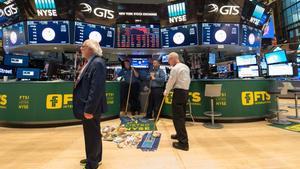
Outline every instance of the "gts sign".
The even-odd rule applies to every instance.
[[[208,7],[210,8],[208,12],[209,13],[219,13],[223,15],[235,15],[233,16],[239,15],[240,11],[240,6],[229,5],[223,6],[219,8],[220,7],[216,4],[209,4]]]
[[[0,17],[5,17],[3,16],[8,17],[9,17],[18,13],[18,8],[15,3],[10,5],[9,5],[2,9],[0,9]]]
[[[112,10],[107,9],[98,7],[93,9],[92,6],[86,3],[80,3],[81,8],[82,6],[81,12],[86,13],[91,13],[93,12],[95,16],[102,18],[109,19],[114,19],[114,11]]]
[[[261,104],[267,104],[271,103],[271,95],[265,91],[246,91],[241,93],[241,97],[242,105],[245,106],[249,106]]]

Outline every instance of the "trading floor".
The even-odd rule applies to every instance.
[[[187,126],[190,142],[190,151],[186,152],[176,150],[171,147],[172,141],[169,137],[174,131],[172,121],[168,119],[161,119],[158,125],[158,130],[163,133],[161,142],[157,151],[153,152],[143,152],[133,147],[127,147],[123,149],[118,149],[115,143],[109,142],[104,142],[104,155],[103,164],[99,167],[102,169],[204,169],[296,169],[300,168],[300,133],[289,131],[269,126],[267,122],[239,123],[230,123],[224,124],[224,129],[220,130],[211,130],[203,127],[201,123],[192,124],[188,122]],[[22,129],[0,128],[0,169],[80,169],[79,161],[84,157],[84,144],[81,124],[75,126],[54,128],[36,129]],[[289,105],[293,105],[293,100],[281,100],[279,104],[285,108]],[[102,122],[101,126],[112,125],[119,125],[119,120]],[[294,111],[290,109],[288,114],[294,114]]]

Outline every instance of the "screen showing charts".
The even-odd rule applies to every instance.
[[[238,67],[238,77],[242,78],[253,77],[259,77],[259,69],[257,65],[252,65],[254,66],[246,66]]]
[[[266,53],[265,56],[267,64],[271,64],[278,63],[287,62],[287,59],[286,54],[284,50],[279,50],[281,51],[270,52],[272,53]]]
[[[238,45],[239,43],[239,24],[235,24],[217,23],[203,23],[202,26],[202,41],[203,45],[219,44]]]
[[[192,24],[190,25],[177,26],[175,27],[165,28],[161,29],[162,47],[165,48],[173,47],[188,46],[193,46],[198,44],[198,39],[197,30],[198,32],[197,24]]]
[[[28,32],[28,38],[29,44],[65,44],[70,43],[69,34],[69,21],[29,21],[27,22]]]
[[[269,76],[292,76],[293,74],[293,68],[292,63],[284,63],[282,64],[278,64],[268,65],[268,72]]]
[[[21,45],[25,45],[26,42],[25,37],[25,27],[23,22],[19,22],[21,23],[14,24],[3,28],[3,43],[4,48],[7,48],[16,46]]]
[[[18,68],[17,71],[17,75],[15,76],[19,79],[39,79],[40,77],[40,69],[30,68]]]
[[[237,56],[236,59],[237,66],[239,66],[252,65],[257,64],[256,55],[245,55],[241,56]]]
[[[115,28],[111,27],[86,23],[79,22],[75,22],[75,44],[82,44],[85,40],[90,39],[91,39],[95,40],[99,42],[101,47],[112,48],[114,47],[114,40],[115,32]]]
[[[116,43],[118,48],[160,48],[160,29],[159,25],[137,25],[125,24],[121,24],[117,26],[117,34],[116,32],[117,43]]]
[[[261,44],[261,41],[262,31],[258,29],[254,28],[251,27],[246,25],[242,25],[242,43],[241,41],[242,46],[244,46],[256,48],[260,48]]]
[[[13,76],[14,74],[14,68],[9,66],[1,65],[0,66],[0,76]]]
[[[4,64],[9,66],[20,67],[28,67],[29,65],[29,56],[15,55],[5,55],[4,58]]]
[[[132,67],[137,68],[148,68],[149,66],[149,60],[146,58],[132,58],[131,65]]]

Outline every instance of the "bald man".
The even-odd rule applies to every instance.
[[[178,142],[174,142],[173,145],[174,148],[182,150],[187,151],[189,150],[188,137],[185,125],[186,112],[186,108],[188,97],[188,93],[191,80],[190,75],[190,71],[189,67],[184,64],[180,62],[179,56],[177,53],[173,52],[168,55],[168,61],[171,66],[172,66],[169,79],[166,85],[165,91],[164,92],[164,96],[168,96],[171,90],[173,90],[172,110],[173,122],[176,132],[176,134],[172,135],[171,134],[171,139],[178,140]]]

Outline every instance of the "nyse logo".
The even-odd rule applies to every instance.
[[[98,7],[93,9],[92,6],[86,3],[80,3],[81,8],[82,6],[81,12],[86,13],[94,13],[94,15],[101,18],[110,19],[114,19],[114,11],[112,10],[107,9]]]
[[[214,4],[210,4],[207,6],[211,9],[207,12],[210,13],[218,13],[218,12],[223,15],[233,15],[235,16],[239,14],[240,12],[240,6],[234,6],[232,5],[222,6],[220,9],[218,5]]]
[[[170,23],[183,22],[187,21],[186,11],[186,7],[184,2],[176,4],[173,4],[168,6],[169,22]]]
[[[46,109],[50,109],[51,110],[55,109],[72,108],[72,104],[73,96],[72,94],[63,94],[65,95],[59,94],[51,94],[47,96],[46,101]]]
[[[9,17],[18,13],[18,6],[17,8],[16,4],[13,4],[9,5],[2,9],[0,9],[0,17]]]
[[[0,109],[5,109],[7,105],[7,95],[1,95],[0,93]]]
[[[35,0],[35,8],[36,6],[38,16],[57,16],[56,5],[54,0]]]
[[[245,91],[247,92],[242,92],[241,95],[242,105],[247,106],[249,106],[261,104],[267,104],[271,103],[271,98],[270,94],[265,91]]]

